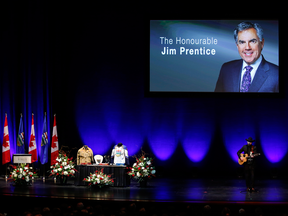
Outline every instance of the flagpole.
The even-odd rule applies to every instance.
[[[32,168],[34,170],[34,163],[32,162]],[[32,112],[32,119],[33,119],[34,117],[33,117],[34,116],[34,113]],[[32,131],[32,128],[31,128],[31,131]],[[31,137],[30,138],[31,139]],[[31,121],[32,121],[32,120]],[[31,135],[30,135],[31,136]],[[30,142],[30,141],[29,141]]]
[[[43,177],[42,178],[44,184],[45,181],[45,164],[43,164]],[[45,118],[46,120],[46,112],[44,112]]]
[[[22,148],[21,153],[22,151],[22,149],[25,155],[25,145],[23,141],[23,145],[22,143],[21,148]],[[21,123],[23,121],[22,118],[23,116],[21,112],[20,114],[20,125]],[[20,126],[19,124],[19,130],[20,132]],[[23,122],[22,124],[22,129],[23,127]],[[16,135],[19,136],[19,135],[20,134]],[[18,136],[17,139],[19,139]],[[21,131],[21,133],[22,133],[22,132]],[[18,132],[18,133],[19,133],[19,132]]]
[[[8,178],[7,175],[7,162],[5,165],[5,174],[6,172],[5,177],[6,182]],[[7,117],[7,112],[5,112],[5,117]]]

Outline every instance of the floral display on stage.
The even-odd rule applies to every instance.
[[[24,164],[20,164],[18,167],[14,165],[10,165],[13,169],[12,173],[11,171],[10,179],[13,181],[14,181],[15,186],[26,186],[30,185],[33,178],[33,177],[37,177],[36,171],[35,173],[32,167],[30,167],[27,163],[27,166],[24,162]]]
[[[74,161],[73,163],[72,158],[67,158],[69,157],[65,155],[67,154],[59,154],[57,158],[56,159],[56,163],[51,166],[50,174],[49,176],[53,176],[60,179],[67,179],[67,177],[73,177],[75,176],[75,172],[77,172],[77,170],[75,168]]]
[[[156,177],[155,175],[156,171],[154,166],[153,165],[153,159],[148,157],[145,157],[146,153],[142,150],[141,150],[142,152],[140,156],[138,157],[135,156],[136,160],[136,164],[135,162],[132,167],[129,167],[130,171],[128,171],[128,175],[132,177],[139,182],[146,181],[149,179],[153,178],[151,177]]]
[[[111,186],[114,184],[114,181],[109,174],[105,174],[104,175],[103,170],[102,168],[100,172],[100,170],[96,170],[94,174],[90,173],[90,175],[83,179],[85,180],[82,180],[89,183],[88,186],[91,187],[96,187],[101,188]]]

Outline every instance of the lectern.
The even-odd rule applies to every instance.
[[[31,159],[32,155],[30,154],[13,154],[13,162],[14,164],[18,164],[23,163],[30,164],[32,160]]]

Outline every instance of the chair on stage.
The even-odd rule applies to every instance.
[[[99,164],[103,162],[103,156],[101,155],[96,155],[95,154],[94,159],[97,165],[98,164]]]

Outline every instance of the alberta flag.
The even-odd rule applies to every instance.
[[[5,164],[11,161],[10,152],[10,143],[9,138],[8,127],[7,114],[5,115],[4,132],[3,138],[2,151],[2,164]]]
[[[32,163],[36,161],[37,161],[37,149],[35,137],[34,122],[34,115],[32,112],[32,116],[31,131],[29,145],[29,154],[32,154],[32,159],[31,157]]]
[[[41,144],[41,164],[44,164],[48,162],[48,138],[46,122],[46,112],[44,118],[42,133]]]
[[[22,154],[20,153],[25,153],[24,144],[24,135],[23,124],[22,115],[21,113],[19,128],[17,138],[17,143],[16,152]]]

